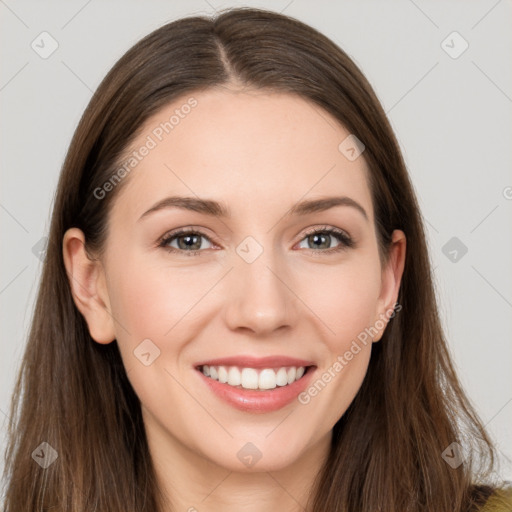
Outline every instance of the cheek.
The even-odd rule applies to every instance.
[[[195,307],[218,277],[213,276],[209,279],[210,272],[202,272],[199,279],[197,269],[165,265],[165,259],[155,264],[140,256],[135,256],[124,253],[122,264],[110,267],[109,280],[109,296],[116,329],[116,337],[126,371],[129,379],[142,403],[158,417],[158,408],[172,396],[172,403],[182,403],[179,385],[174,382],[171,375],[191,334],[190,324],[195,312]]]
[[[378,319],[377,302],[380,292],[380,267],[378,261],[371,257],[363,257],[346,264],[337,266],[335,270],[326,268],[314,275],[317,286],[308,286],[308,298],[307,302],[324,325],[329,326],[324,331],[324,354],[316,378],[300,398],[300,404],[311,405],[329,428],[342,416],[358,392],[366,373],[371,353],[373,327]]]
[[[134,337],[162,339],[172,330],[175,325],[185,320],[187,315],[201,299],[218,277],[213,267],[209,270],[200,270],[193,267],[177,266],[171,267],[165,264],[165,260],[156,264],[148,264],[147,258],[125,256],[122,267],[116,267],[113,271],[109,285],[109,293],[111,297],[112,314],[127,330],[117,328],[121,337],[126,337],[126,330]]]
[[[380,293],[380,287],[381,281],[379,264],[372,257],[355,259],[336,266],[317,269],[315,273],[314,281],[310,280],[303,292],[307,303],[324,325],[328,327],[325,340],[331,355],[343,353],[350,345],[351,341],[373,324],[377,317],[377,303]]]

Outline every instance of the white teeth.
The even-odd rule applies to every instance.
[[[226,383],[228,380],[228,373],[225,367],[223,366],[219,366],[218,369],[218,378],[219,382],[224,383]]]
[[[259,375],[259,389],[272,389],[276,387],[276,372],[271,369],[263,369]]]
[[[241,386],[246,389],[258,389],[258,374],[256,370],[251,368],[244,368],[241,373]]]
[[[279,386],[284,386],[288,384],[288,380],[286,368],[280,368],[277,373],[276,376],[276,385]]]
[[[230,367],[228,373],[228,384],[232,386],[236,386],[241,384],[241,375],[237,367]]]
[[[240,386],[245,389],[257,390],[255,389],[267,390],[288,385],[300,379],[305,374],[305,367],[282,367],[278,369],[267,368],[258,370],[251,368],[240,368],[236,366],[227,367],[225,366],[213,366],[203,365],[201,369],[204,375],[220,382],[236,387]]]

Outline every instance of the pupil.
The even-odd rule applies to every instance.
[[[322,236],[324,239],[328,239],[327,238],[325,235],[321,234],[315,234],[314,233],[313,238],[315,244],[318,241],[320,241],[320,245],[322,245]],[[319,245],[316,246],[319,247]]]
[[[183,235],[180,239],[180,240],[184,240],[184,247],[186,248],[190,248],[194,246],[197,246],[197,239],[199,238],[198,235]],[[199,247],[195,247],[193,248],[199,249],[200,245],[200,241],[199,243]],[[196,239],[195,243],[194,239]]]

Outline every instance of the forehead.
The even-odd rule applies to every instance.
[[[222,87],[185,95],[167,105],[146,121],[139,134],[130,147],[125,160],[137,160],[124,178],[126,182],[113,207],[125,216],[139,216],[155,201],[169,195],[183,194],[219,200],[228,205],[231,212],[242,214],[269,208],[286,209],[299,200],[328,195],[340,194],[347,195],[363,204],[371,219],[373,214],[367,176],[368,170],[363,157],[350,161],[338,147],[351,134],[335,118],[315,104],[294,94],[260,91],[235,90]]]

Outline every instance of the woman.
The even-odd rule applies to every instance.
[[[418,511],[510,510],[510,498],[492,477],[496,452],[454,373],[439,320],[423,227],[418,206],[398,145],[379,102],[362,73],[343,51],[314,29],[284,15],[253,9],[232,9],[213,19],[190,17],[163,26],[140,41],[121,58],[98,87],[74,135],[60,177],[40,290],[25,356],[13,400],[8,463],[7,511],[140,511],[201,510]]]

